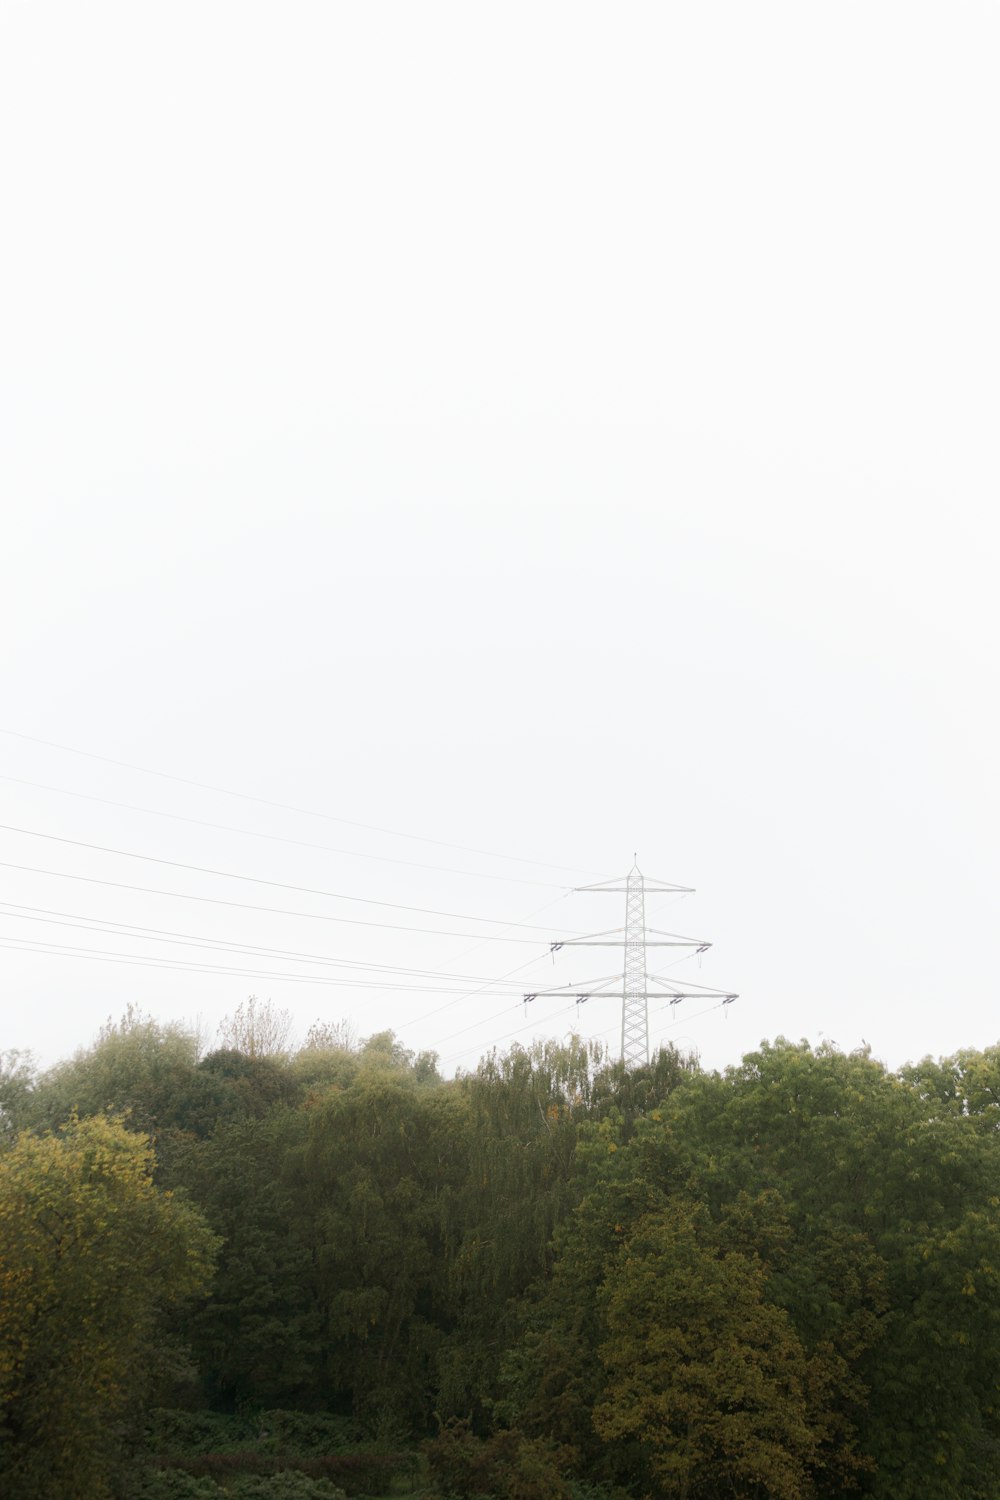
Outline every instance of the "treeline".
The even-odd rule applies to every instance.
[[[776,1041],[720,1076],[669,1050],[631,1071],[578,1041],[492,1055],[473,1073],[443,1082],[430,1055],[411,1055],[387,1032],[355,1046],[320,1028],[297,1053],[272,1052],[266,1007],[206,1057],[190,1034],[133,1013],[105,1028],[95,1046],[42,1076],[10,1056],[0,1079],[0,1492],[26,1500],[186,1500],[186,1496],[331,1496],[420,1483],[428,1495],[519,1497],[831,1497],[854,1493],[901,1500],[990,1500],[1000,1489],[1000,1047],[892,1072],[868,1055]]]

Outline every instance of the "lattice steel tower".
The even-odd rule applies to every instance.
[[[579,1004],[595,997],[622,999],[621,1054],[626,1064],[639,1065],[649,1061],[649,1036],[648,1003],[650,999],[668,999],[673,1006],[684,999],[715,997],[728,1006],[738,995],[691,983],[680,989],[659,975],[648,976],[646,950],[651,947],[688,948],[700,954],[712,946],[709,942],[645,927],[645,893],[692,894],[692,889],[656,880],[646,880],[635,863],[626,878],[575,888],[580,891],[625,893],[625,928],[551,943],[552,953],[569,946],[615,946],[624,948],[624,966],[620,990],[609,988],[619,977],[614,975],[588,982],[583,990],[571,985],[536,991],[524,997],[527,1002],[543,996],[572,995]]]
[[[623,1059],[648,1060],[648,1017],[645,936],[645,915],[644,880],[635,864],[626,879],[626,905],[621,1050]]]

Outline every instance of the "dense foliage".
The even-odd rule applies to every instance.
[[[134,1013],[105,1028],[94,1047],[42,1077],[11,1056],[0,1073],[0,1489],[28,1500],[178,1500],[232,1496],[317,1500],[423,1484],[426,1494],[491,1497],[832,1497],[850,1493],[897,1500],[992,1500],[1000,1488],[1000,1048],[890,1072],[867,1054],[776,1041],[719,1076],[668,1050],[631,1072],[578,1042],[514,1050],[451,1082],[384,1033],[354,1046],[341,1030],[317,1028],[299,1053],[279,1052],[266,1006],[244,1008],[221,1050],[201,1056],[193,1038]]]

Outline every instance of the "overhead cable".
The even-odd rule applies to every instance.
[[[480,994],[489,992],[488,987],[494,984],[498,985],[510,982],[513,989],[520,988],[514,984],[510,977],[539,962],[548,955],[542,954],[514,967],[503,974],[483,983],[481,987],[464,993],[460,998],[470,999]],[[443,1005],[418,1017],[398,1023],[395,1030],[400,1031],[413,1027],[453,1006],[458,1000],[449,1000]]]
[[[21,864],[9,861],[0,861],[0,867],[110,888],[155,895],[236,909],[288,916],[304,919],[390,931],[402,931],[428,936],[439,936],[455,938],[465,941],[515,943],[538,946],[538,939],[492,934],[477,934],[365,920],[358,918],[272,907],[138,885]]]
[[[290,891],[300,894],[310,894],[326,899],[334,899],[383,908],[466,921],[487,923],[506,927],[527,925],[484,916],[464,914],[446,910],[426,908],[275,881],[234,872],[196,865],[55,835],[19,826],[0,823],[0,830],[89,850],[196,873]],[[539,926],[538,931],[549,930]]]
[[[51,741],[0,726],[0,732],[10,737],[154,777],[260,805],[403,839],[507,861],[563,871],[569,873],[594,875],[594,871],[586,871],[525,857],[511,855],[408,833],[295,806],[161,771]]]
[[[180,822],[211,830],[231,833],[307,849],[377,862],[458,875],[463,877],[569,890],[569,887],[557,886],[555,882],[533,880],[523,877],[468,870],[353,850],[348,850],[279,835],[213,822],[184,815],[137,805],[8,775],[0,774],[0,780],[38,790],[46,791],[115,808]]]
[[[501,983],[501,978],[461,974],[439,970],[416,969],[398,965],[389,965],[292,950],[273,948],[142,926],[97,918],[80,917],[76,914],[56,912],[50,909],[26,907],[0,902],[0,917],[32,922],[136,940],[202,949],[223,953],[237,954],[295,963],[319,963],[327,966],[367,972],[453,980],[457,983],[486,984]],[[541,954],[518,968],[523,968],[540,961],[545,955]]]
[[[119,953],[113,950],[93,949],[70,945],[36,943],[31,941],[0,938],[0,947],[47,956],[62,956],[143,967],[157,968],[179,973],[197,973],[269,979],[284,983],[307,984],[331,987],[397,992],[451,994],[456,992],[439,985],[406,985],[398,983],[374,982],[324,975],[300,975],[226,966],[195,964],[186,961]]]

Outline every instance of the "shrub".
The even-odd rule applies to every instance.
[[[345,1492],[325,1479],[315,1479],[295,1470],[284,1470],[268,1475],[240,1475],[229,1479],[221,1486],[211,1478],[194,1476],[181,1469],[148,1470],[128,1491],[128,1500],[346,1500]]]
[[[129,1500],[223,1500],[223,1493],[211,1479],[194,1477],[181,1470],[148,1470],[130,1484],[126,1492]]]
[[[157,1408],[150,1413],[147,1442],[151,1452],[188,1455],[233,1451],[247,1445],[254,1435],[257,1424],[238,1415],[225,1415],[208,1412],[194,1412],[177,1409]]]
[[[251,1478],[271,1480],[293,1469],[308,1480],[332,1482],[351,1495],[381,1495],[388,1489],[397,1475],[412,1471],[414,1457],[409,1454],[390,1454],[362,1451],[295,1458],[287,1454],[281,1456],[269,1455],[249,1446],[236,1451],[161,1455],[156,1460],[161,1469],[172,1470],[183,1469],[188,1475],[212,1479],[223,1486],[227,1493],[233,1492],[233,1485]]]
[[[346,1500],[345,1492],[324,1479],[312,1479],[298,1471],[284,1470],[270,1476],[252,1476],[240,1478],[226,1488],[225,1494],[228,1500],[267,1500]]]
[[[340,1452],[357,1444],[361,1436],[358,1424],[349,1417],[320,1412],[312,1413],[277,1409],[263,1411],[258,1418],[257,1435],[270,1452],[325,1455]]]
[[[516,1429],[501,1431],[486,1440],[476,1439],[466,1421],[453,1421],[443,1427],[437,1436],[424,1444],[435,1495],[463,1500],[572,1500],[573,1493],[566,1474],[575,1455],[571,1449],[557,1447],[543,1439],[530,1439]]]

